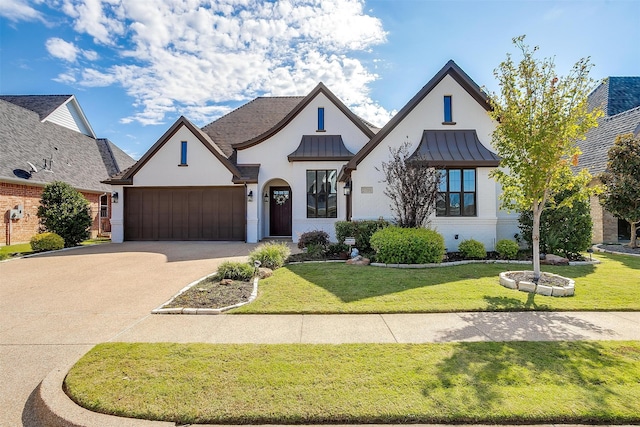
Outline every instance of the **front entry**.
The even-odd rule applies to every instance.
[[[270,225],[269,236],[292,236],[292,212],[291,191],[291,187],[270,187],[270,207],[269,211],[270,215]]]

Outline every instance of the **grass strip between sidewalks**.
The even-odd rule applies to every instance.
[[[185,423],[461,423],[640,423],[640,342],[580,342],[498,342],[437,344],[247,345],[112,343],[98,345],[80,360],[66,377],[65,390],[77,403],[91,410],[122,416]]]
[[[421,269],[407,269],[357,266],[334,263],[309,263],[289,265],[275,271],[272,277],[260,281],[258,298],[253,302],[233,311],[232,313],[386,313],[543,310],[565,311],[640,310],[640,257],[605,254],[597,254],[602,264],[575,266],[543,266],[543,270],[574,279],[576,284],[575,297],[548,297],[507,289],[499,285],[498,275],[503,270],[531,270],[531,265],[511,264],[473,264]]]

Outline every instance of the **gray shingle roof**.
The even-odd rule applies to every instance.
[[[598,106],[602,108],[606,116],[613,116],[640,106],[640,77],[609,77],[589,95],[589,107],[593,108]]]
[[[0,99],[14,104],[34,112],[38,114],[41,121],[45,119],[48,116],[56,109],[68,100],[73,95],[1,95]]]
[[[249,140],[268,131],[287,115],[304,97],[259,97],[201,128],[215,143],[228,158],[233,154],[232,145]]]
[[[131,166],[135,161],[106,139],[94,139],[83,134],[53,123],[40,121],[38,113],[9,102],[0,100],[0,179],[15,182],[24,181],[24,185],[43,185],[58,180],[66,182],[79,190],[102,192],[109,192],[111,187],[100,182],[111,175]],[[27,162],[31,163],[38,169],[38,173],[31,173],[31,168]],[[43,160],[48,159],[46,168]],[[53,156],[53,164],[48,160]]]
[[[604,117],[599,120],[599,126],[589,131],[586,136],[585,140],[579,142],[578,145],[583,153],[579,158],[578,169],[587,168],[592,175],[596,175],[605,171],[608,159],[608,151],[614,143],[617,136],[622,134],[639,132],[640,122],[640,106],[613,116]]]

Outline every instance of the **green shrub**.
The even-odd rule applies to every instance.
[[[64,239],[64,247],[70,247],[75,246],[89,237],[89,229],[92,223],[89,208],[89,203],[82,194],[65,182],[56,181],[47,185],[43,191],[37,213],[41,226],[42,231],[47,231],[55,233]]]
[[[502,239],[497,242],[496,247],[496,251],[502,259],[506,259],[511,260],[516,259],[518,254],[519,248],[518,244],[514,241],[507,239]]]
[[[458,247],[458,250],[462,255],[465,259],[484,259],[487,255],[486,250],[484,244],[476,240],[472,239],[462,240]]]
[[[391,226],[383,229],[379,230],[372,235],[370,240],[372,248],[376,251],[376,261],[389,264],[413,264],[438,263],[442,261],[445,248],[443,236],[434,230],[422,228],[402,228]]]
[[[311,245],[315,246],[320,247],[324,250],[329,244],[329,235],[325,231],[319,230],[312,231],[306,232],[299,237],[298,246],[299,249],[307,248]]]
[[[540,230],[540,253],[561,255],[570,259],[576,259],[580,257],[580,253],[591,247],[592,220],[590,213],[589,200],[585,199],[573,201],[572,206],[553,207],[549,203],[541,213]],[[522,237],[531,248],[532,242],[532,225],[533,221],[531,212],[522,212],[519,218]],[[557,206],[566,198],[572,196],[575,191],[567,190],[556,195],[555,200]]]
[[[229,279],[236,280],[249,281],[254,276],[255,270],[253,266],[247,263],[239,262],[228,261],[224,261],[219,265],[217,273],[218,278],[223,279]]]
[[[354,237],[356,241],[355,246],[362,253],[368,253],[372,252],[372,248],[370,244],[370,238],[378,230],[388,227],[391,224],[383,219],[377,220],[347,221],[338,221],[335,223],[336,237],[338,243],[344,243],[345,238],[350,237]]]
[[[283,242],[282,243],[274,242],[268,242],[261,245],[254,249],[249,255],[249,260],[252,264],[255,260],[260,261],[262,267],[269,268],[274,270],[284,265],[284,263],[290,254],[290,250],[287,244]]]
[[[45,251],[58,250],[64,248],[64,239],[56,233],[48,232],[37,234],[31,238],[30,243],[32,250],[37,252],[40,251]]]
[[[327,254],[330,255],[338,255],[342,253],[345,253],[349,251],[349,246],[343,243],[331,243],[327,248]]]

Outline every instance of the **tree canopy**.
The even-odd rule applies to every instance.
[[[52,232],[57,234],[63,238],[65,247],[75,246],[89,237],[89,228],[92,222],[89,209],[89,203],[84,196],[68,184],[60,181],[56,181],[47,185],[43,191],[37,213],[40,220],[42,230]]]
[[[608,152],[608,162],[606,172],[602,173],[599,177],[604,186],[604,191],[600,196],[600,201],[605,208],[616,216],[625,220],[631,225],[631,237],[630,246],[636,248],[637,228],[640,224],[640,137],[632,134],[625,134],[617,137],[615,142]]]
[[[553,203],[554,195],[560,191],[576,189],[576,197],[583,196],[591,177],[586,169],[573,176],[571,166],[577,166],[580,152],[576,142],[585,138],[586,131],[597,125],[597,119],[603,113],[599,110],[587,111],[587,96],[596,83],[588,76],[592,65],[589,58],[580,59],[566,76],[558,76],[553,58],[537,59],[535,55],[539,48],[531,48],[525,44],[525,35],[513,39],[514,44],[520,52],[522,57],[519,63],[515,63],[510,53],[494,72],[501,90],[490,95],[491,110],[490,115],[498,122],[491,141],[501,159],[501,167],[493,171],[492,176],[502,185],[501,205],[508,210],[531,211],[533,216],[532,239],[535,281],[540,277],[539,255],[540,227],[540,216],[548,201]],[[567,197],[561,203],[569,205],[574,201],[573,197]]]

